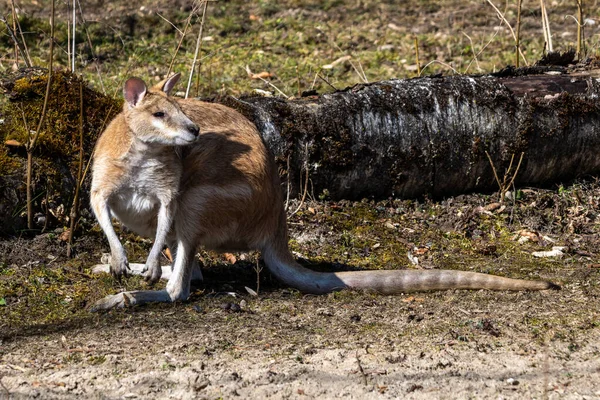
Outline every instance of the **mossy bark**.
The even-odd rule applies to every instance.
[[[570,73],[564,67],[536,67],[517,70],[505,70],[495,76],[459,76],[393,80],[355,86],[335,93],[292,100],[258,97],[224,100],[227,104],[239,110],[255,122],[283,170],[289,169],[289,185],[295,193],[301,192],[300,184],[305,168],[309,168],[310,188],[315,196],[328,192],[332,199],[384,198],[389,197],[449,196],[472,191],[498,191],[491,164],[484,152],[489,152],[499,176],[503,175],[513,154],[525,153],[516,181],[517,186],[542,186],[600,172],[600,85],[594,75],[597,71]]]

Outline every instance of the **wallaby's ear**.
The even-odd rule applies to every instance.
[[[134,77],[128,79],[125,83],[123,90],[124,97],[130,108],[132,108],[139,104],[139,103],[143,98],[147,90],[146,85],[143,80]]]
[[[152,87],[153,90],[166,92],[166,94],[170,94],[171,91],[180,79],[181,75],[180,73],[176,73],[170,77],[158,83]]]

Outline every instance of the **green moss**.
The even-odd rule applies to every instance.
[[[122,101],[101,94],[92,89],[78,76],[66,71],[56,70],[52,77],[45,116],[33,154],[34,163],[32,180],[33,186],[34,212],[46,212],[41,203],[62,204],[66,210],[71,206],[79,162],[80,136],[80,124],[83,130],[83,138],[84,166],[90,158],[97,138],[106,125],[121,109]],[[22,183],[25,179],[26,147],[32,139],[41,117],[47,85],[48,73],[43,69],[26,69],[2,78],[1,86],[8,94],[8,100],[3,103],[0,113],[4,118],[4,123],[0,125],[0,144],[9,141],[18,142],[22,146],[0,147],[0,174],[4,179],[0,180],[0,190],[6,185],[16,187],[16,197],[9,199],[0,199],[0,203],[10,201],[18,201],[25,198],[25,187]],[[24,210],[24,204],[1,204],[4,210]],[[0,222],[15,215],[0,215]],[[80,123],[80,115],[83,106],[83,121]],[[5,221],[3,224],[13,225]]]
[[[13,173],[18,170],[21,164],[14,156],[10,155],[7,147],[1,146],[0,149],[0,175],[8,175]]]
[[[72,163],[76,162],[79,150],[80,110],[83,104],[83,135],[85,152],[89,155],[100,132],[113,117],[121,111],[121,101],[103,95],[89,88],[81,78],[66,71],[55,71],[52,77],[45,120],[40,131],[38,142],[38,154],[47,159],[58,157],[65,159]],[[2,111],[6,118],[5,122],[0,128],[0,139],[5,140],[12,139],[26,144],[37,127],[42,112],[48,76],[44,70],[31,70],[20,74],[12,83],[3,83],[11,89],[10,101]],[[80,85],[83,89],[83,101],[80,95]]]

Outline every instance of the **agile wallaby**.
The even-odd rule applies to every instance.
[[[450,289],[537,290],[559,288],[550,282],[512,279],[479,273],[444,270],[396,270],[325,273],[312,271],[298,264],[288,249],[287,223],[276,165],[253,123],[231,108],[192,99],[177,99],[167,95],[180,78],[178,73],[148,90],[141,79],[131,78],[124,85],[124,111],[116,117],[101,136],[95,148],[91,200],[95,214],[110,243],[111,255],[110,270],[115,277],[127,273],[129,267],[125,253],[111,224],[111,214],[140,235],[156,237],[145,266],[131,272],[144,274],[151,281],[157,280],[162,272],[158,260],[161,249],[166,242],[175,253],[172,271],[165,290],[125,292],[105,297],[95,305],[94,310],[151,302],[170,302],[187,299],[190,293],[190,283],[196,267],[194,260],[198,246],[219,251],[261,250],[267,268],[281,281],[303,292],[321,294],[346,288],[371,290],[385,294],[405,292]]]

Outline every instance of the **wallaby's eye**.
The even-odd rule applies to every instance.
[[[165,115],[165,113],[161,111],[153,113],[153,116],[157,118],[163,118]]]

